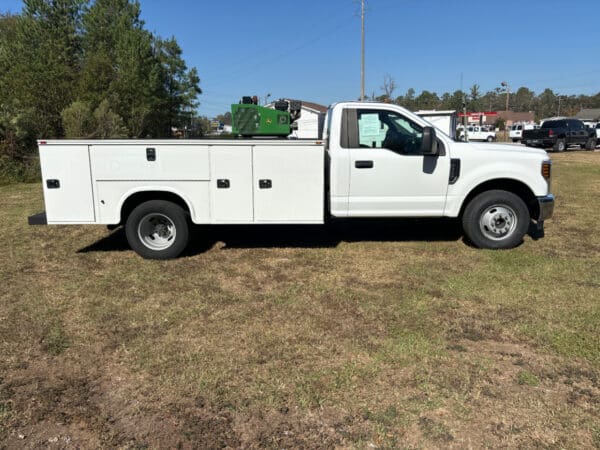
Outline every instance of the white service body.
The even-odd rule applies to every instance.
[[[54,189],[44,183],[47,224],[120,224],[122,206],[129,197],[139,192],[169,192],[183,199],[188,207],[192,221],[197,224],[276,223],[323,223],[324,167],[324,148],[322,144],[278,140],[234,141],[178,141],[100,140],[96,141],[48,141],[39,145],[43,180],[59,180],[60,186]],[[272,188],[263,189],[258,186],[261,179],[270,180]],[[219,188],[216,180],[229,180],[229,188]],[[147,149],[154,149],[155,161],[147,161]]]

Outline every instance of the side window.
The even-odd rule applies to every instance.
[[[570,121],[570,128],[574,130],[578,130],[583,129],[581,122],[573,120],[574,121]]]
[[[375,110],[358,110],[358,124],[359,146],[365,148],[384,148],[402,154],[421,154],[421,148],[423,136],[423,128],[417,124],[409,120],[403,116],[393,111]]]

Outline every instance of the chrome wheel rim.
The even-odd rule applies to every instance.
[[[517,225],[517,215],[513,209],[506,205],[494,205],[489,207],[481,214],[479,222],[480,229],[485,237],[494,240],[501,240],[506,238],[512,234]]]
[[[172,246],[175,241],[176,233],[176,228],[174,222],[166,215],[158,213],[152,213],[143,217],[138,224],[138,239],[148,248],[157,251],[164,250]]]

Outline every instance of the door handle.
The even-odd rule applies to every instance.
[[[374,167],[374,162],[370,160],[366,160],[368,161],[355,161],[355,168],[360,169],[369,169]]]
[[[217,179],[217,188],[220,189],[226,189],[230,188],[230,183],[229,179]]]
[[[272,180],[268,179],[260,179],[259,182],[259,188],[262,189],[268,189],[272,188]]]
[[[50,189],[56,189],[60,188],[60,181],[57,179],[47,179],[46,182],[47,188]]]
[[[154,162],[152,161],[156,161],[156,149],[154,148],[146,148],[146,155],[147,161]]]

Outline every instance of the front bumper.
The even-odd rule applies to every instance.
[[[555,198],[553,194],[549,194],[542,197],[537,198],[539,209],[539,215],[537,221],[543,221],[552,217],[555,203]]]
[[[28,217],[28,224],[31,225],[47,225],[47,218],[45,210],[44,212],[39,213]]]

